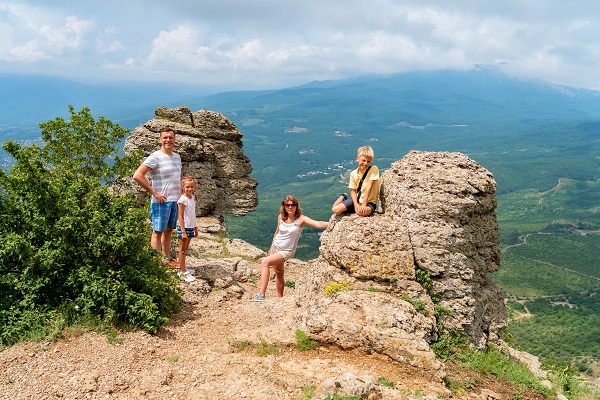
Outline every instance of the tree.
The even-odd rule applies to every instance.
[[[116,146],[128,134],[127,130],[102,117],[95,121],[87,107],[76,113],[69,105],[70,121],[59,118],[40,124],[44,146],[31,145],[24,147],[13,141],[7,141],[3,147],[16,161],[8,173],[0,170],[0,345],[7,345],[47,329],[59,319],[69,324],[81,317],[93,317],[112,324],[124,324],[142,328],[153,333],[177,311],[181,298],[176,279],[161,265],[159,257],[149,245],[145,209],[139,207],[133,195],[125,190],[126,182],[120,176],[130,176],[140,160],[139,155],[118,158]]]

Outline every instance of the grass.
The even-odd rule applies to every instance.
[[[252,349],[254,350],[256,355],[260,357],[265,357],[271,355],[279,356],[281,353],[281,347],[279,346],[266,343],[264,340],[259,341],[258,343],[250,341],[236,341],[229,343],[233,348],[238,351],[242,351]]]
[[[534,391],[547,398],[554,398],[555,390],[549,389],[541,384],[539,379],[535,377],[525,364],[516,361],[495,347],[490,345],[485,351],[476,351],[470,348],[462,336],[454,331],[448,331],[440,337],[439,341],[431,346],[437,357],[447,363],[455,363],[468,370],[480,374],[481,378],[474,377],[464,373],[448,374],[444,379],[444,383],[449,390],[456,394],[475,390],[481,384],[480,380],[487,378],[504,381],[515,386],[512,399],[527,398],[528,391]],[[576,375],[574,370],[570,368],[556,369],[549,371],[548,378],[560,392],[570,399],[587,400],[591,399],[600,400],[600,391],[584,384]]]
[[[319,346],[319,342],[311,339],[306,335],[306,333],[299,329],[296,329],[295,333],[296,337],[296,347],[301,350],[303,351],[310,350],[314,349]]]

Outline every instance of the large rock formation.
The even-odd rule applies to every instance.
[[[256,190],[257,182],[248,176],[252,170],[251,162],[242,151],[242,134],[230,120],[216,112],[201,110],[192,113],[188,107],[183,106],[173,109],[160,107],[155,110],[155,118],[134,129],[133,133],[125,140],[124,153],[129,154],[136,149],[141,149],[145,156],[160,148],[159,133],[164,126],[172,127],[176,135],[175,151],[181,156],[183,167],[183,174],[195,177],[198,182],[196,192],[197,200],[196,213],[197,217],[228,215],[239,216],[255,210],[258,203],[258,198]],[[136,184],[136,189],[142,192]]]
[[[296,284],[296,302],[302,311],[298,323],[312,338],[347,348],[359,348],[441,373],[442,367],[428,346],[443,330],[454,329],[465,335],[473,346],[480,349],[489,341],[499,343],[499,331],[506,326],[506,313],[500,288],[487,278],[486,274],[500,269],[500,237],[495,213],[496,201],[496,184],[490,172],[460,153],[432,153],[412,151],[382,174],[380,200],[383,211],[367,218],[351,215],[331,217],[329,228],[321,236],[320,258],[310,262],[311,269]]]

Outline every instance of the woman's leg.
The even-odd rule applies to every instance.
[[[283,297],[284,287],[285,287],[284,270],[284,263],[276,265],[275,264],[274,268],[276,275],[276,288],[278,297]]]
[[[277,272],[278,266],[283,271],[283,265],[285,261],[283,257],[279,253],[274,253],[262,259],[261,265],[260,289],[259,293],[264,296],[266,292],[267,287],[270,275],[270,267],[274,267]]]

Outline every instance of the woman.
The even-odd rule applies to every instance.
[[[285,282],[284,277],[284,263],[294,255],[300,235],[305,224],[318,229],[326,229],[329,222],[321,221],[316,221],[302,214],[298,200],[293,196],[289,195],[282,200],[277,227],[273,239],[272,245],[267,254],[261,261],[261,269],[260,292],[253,297],[253,301],[264,301],[267,287],[270,275],[270,267],[274,268],[276,275],[276,288],[278,297],[283,297],[284,286]]]

